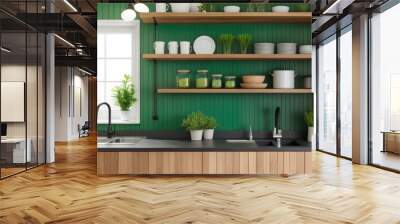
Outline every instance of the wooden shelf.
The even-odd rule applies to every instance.
[[[198,89],[192,88],[188,89],[168,88],[160,88],[162,89],[157,89],[157,92],[161,94],[246,94],[250,93],[255,94],[311,94],[313,90],[309,89],[270,89],[272,88],[266,89],[227,89],[223,88],[219,89]]]
[[[172,61],[187,60],[297,60],[311,60],[312,57],[311,54],[192,54],[184,55],[178,54],[174,55],[166,54],[143,54],[143,58],[147,60],[168,60]]]
[[[140,13],[141,20],[145,23],[213,23],[311,23],[312,19],[312,12],[291,12],[287,13],[267,12],[251,12],[229,13],[222,12],[192,13],[162,13],[153,12],[149,13]]]

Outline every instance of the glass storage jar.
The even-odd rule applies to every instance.
[[[196,79],[196,88],[207,88],[208,86],[208,70],[197,70]]]
[[[176,82],[177,88],[189,88],[190,86],[190,76],[191,70],[181,69],[176,71]]]
[[[236,80],[235,82],[236,77],[234,76],[225,76],[225,88],[235,88],[236,86]]]
[[[214,88],[222,88],[222,74],[213,74],[212,76],[211,87]]]

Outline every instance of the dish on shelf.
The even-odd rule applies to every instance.
[[[289,6],[276,6],[272,7],[272,12],[289,12],[290,9]]]
[[[296,54],[297,50],[297,44],[295,43],[278,43],[277,46],[277,53],[280,54]]]
[[[263,75],[245,75],[243,76],[242,77],[243,83],[263,83],[265,80],[265,76]]]
[[[302,54],[308,54],[312,52],[312,45],[301,45],[299,48],[299,53]]]
[[[210,37],[208,36],[198,36],[200,37],[196,38],[193,44],[193,49],[196,54],[214,54],[216,47],[215,41]]]
[[[201,3],[190,3],[190,12],[199,12],[200,10],[200,6],[203,4]]]
[[[190,11],[190,3],[170,3],[171,11],[177,13],[186,13]]]
[[[273,43],[256,43],[254,44],[255,54],[274,54],[275,52],[275,44]]]
[[[239,85],[243,88],[248,89],[263,89],[267,87],[269,85],[266,83],[242,83]]]
[[[284,89],[293,89],[295,86],[295,77],[296,75],[294,70],[275,70],[272,75],[273,77],[273,88]]]
[[[236,6],[225,6],[224,8],[224,12],[231,13],[236,13],[240,12],[240,7]]]

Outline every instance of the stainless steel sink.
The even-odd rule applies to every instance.
[[[253,143],[257,142],[255,140],[241,139],[227,139],[226,142],[231,143],[245,143],[250,144],[248,143]]]
[[[144,137],[117,137],[110,140],[103,142],[103,144],[136,144],[142,140],[146,138]]]
[[[277,146],[276,141],[272,140],[257,140],[256,143],[259,146]],[[282,146],[300,146],[303,145],[299,142],[295,140],[282,140],[281,145]]]

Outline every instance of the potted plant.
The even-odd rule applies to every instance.
[[[240,34],[237,36],[237,40],[238,40],[240,46],[240,50],[242,54],[246,54],[247,52],[248,46],[249,46],[252,39],[251,35],[246,33],[244,34]]]
[[[304,120],[305,118],[305,122],[308,128],[308,136],[307,138],[308,142],[312,142],[314,130],[314,119],[313,112],[306,112],[305,115]]]
[[[191,139],[192,140],[197,140],[195,141],[202,140],[203,134],[203,128],[204,130],[206,116],[203,113],[199,112],[194,112],[189,115],[183,120],[182,125],[186,130],[190,131]]]
[[[123,77],[121,85],[113,88],[113,97],[116,99],[115,104],[120,107],[121,113],[120,113],[122,122],[123,121],[129,121],[131,113],[132,113],[131,108],[136,101],[135,94],[135,90],[132,78],[130,75],[126,74]]]
[[[210,116],[211,117],[206,117],[204,125],[204,139],[207,140],[211,140],[213,139],[214,131],[215,127],[216,129],[217,123],[215,118]]]
[[[220,42],[222,43],[223,49],[224,54],[231,54],[232,50],[231,51],[232,47],[232,44],[234,40],[234,36],[231,34],[221,34],[219,38]]]

